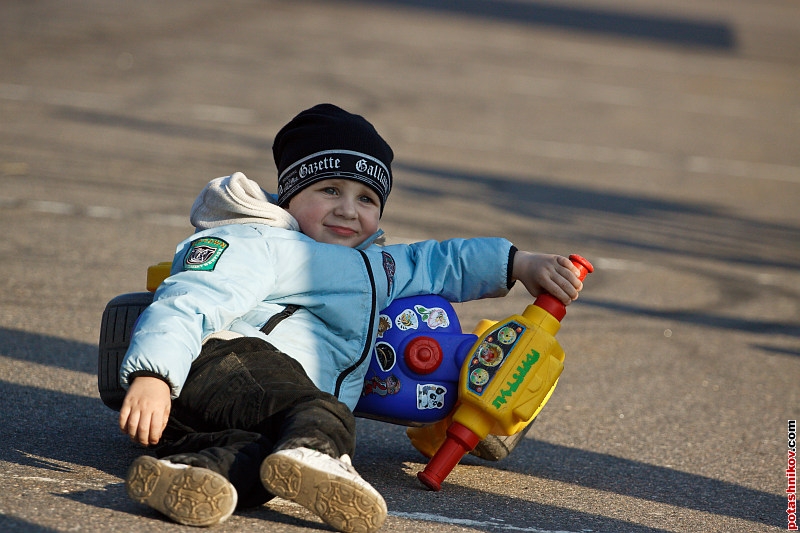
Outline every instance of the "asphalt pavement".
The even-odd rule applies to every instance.
[[[270,148],[276,131],[298,111],[326,100],[368,117],[395,149],[395,185],[381,224],[391,242],[493,235],[509,237],[520,249],[586,256],[596,266],[557,334],[567,358],[559,386],[523,442],[505,460],[491,464],[469,456],[448,476],[440,493],[424,490],[415,476],[427,462],[410,444],[402,427],[360,418],[355,467],[384,494],[390,511],[384,531],[569,533],[762,532],[788,529],[789,422],[800,414],[800,4],[793,0],[349,1],[234,0],[48,1],[6,0],[0,6],[0,532],[191,531],[126,498],[123,481],[129,462],[144,451],[118,432],[115,414],[98,399],[96,372],[100,317],[106,302],[118,294],[143,290],[147,266],[171,258],[175,244],[191,232],[187,211],[207,180],[241,171],[273,191],[277,180]],[[236,514],[213,531],[329,531],[316,517],[294,504],[278,499],[260,508]],[[456,305],[463,327],[520,312],[532,299],[518,286],[507,298]]]

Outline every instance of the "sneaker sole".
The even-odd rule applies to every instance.
[[[173,467],[149,456],[141,456],[132,463],[126,478],[126,489],[130,498],[137,502],[150,506],[176,522],[186,525],[197,526],[208,526],[222,522],[230,516],[236,507],[237,499],[236,490],[225,477],[208,469],[195,467]]]
[[[349,479],[316,469],[292,457],[271,455],[264,460],[260,471],[262,482],[269,491],[276,496],[298,503],[321,518],[327,524],[344,533],[371,533],[376,531],[382,526],[387,514],[386,504],[381,495],[370,486],[360,486]]]

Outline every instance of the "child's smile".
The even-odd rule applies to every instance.
[[[323,180],[304,188],[290,200],[287,210],[298,222],[303,233],[319,242],[355,247],[377,231],[380,217],[380,200],[378,194],[368,186],[354,180],[333,178]]]

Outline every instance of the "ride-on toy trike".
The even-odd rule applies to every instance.
[[[405,426],[412,445],[431,460],[418,477],[431,490],[439,490],[443,480],[467,452],[492,462],[502,459],[512,451],[551,396],[562,371],[565,353],[554,337],[566,312],[564,305],[549,294],[542,294],[520,314],[498,321],[482,320],[471,333],[464,333],[452,305],[441,296],[427,295],[397,299],[380,314],[378,334],[355,415]],[[153,300],[153,292],[169,274],[170,263],[160,263],[148,269],[146,292],[127,293],[116,297],[108,303],[102,316],[98,361],[98,388],[103,403],[115,411],[120,409],[125,393],[119,382],[119,370],[138,317]],[[571,254],[570,259],[581,271],[580,280],[594,269],[587,259]]]

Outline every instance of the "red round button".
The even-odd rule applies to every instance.
[[[443,359],[443,355],[441,347],[437,341],[431,337],[419,336],[411,340],[406,347],[404,355],[404,359],[408,367],[414,372],[418,374],[428,374],[436,370],[440,365]]]

